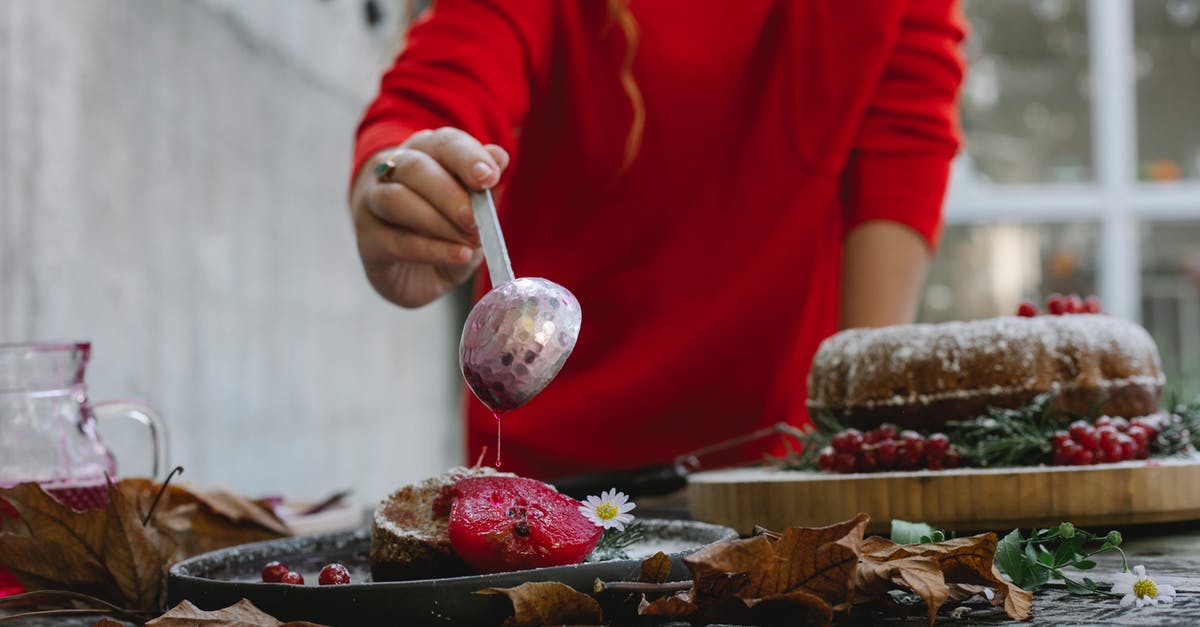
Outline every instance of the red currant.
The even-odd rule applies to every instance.
[[[889,439],[895,440],[898,436],[898,428],[894,423],[883,422],[876,428],[880,435],[880,440]]]
[[[940,455],[934,456],[927,454],[926,459],[926,467],[930,470],[942,470],[944,467],[944,456]]]
[[[1156,417],[1150,416],[1144,416],[1142,417],[1138,417],[1131,420],[1131,426],[1137,425],[1146,430],[1149,440],[1153,440],[1158,434],[1160,427],[1160,423]]]
[[[951,444],[949,437],[945,434],[940,432],[932,434],[926,439],[925,446],[925,452],[927,457],[942,457],[949,448]]]
[[[1070,431],[1072,438],[1086,450],[1096,450],[1098,443],[1096,429],[1082,421],[1077,421],[1071,424]]]
[[[1112,417],[1106,415],[1102,415],[1095,419],[1092,425],[1098,429],[1101,427],[1111,426],[1113,422]]]
[[[1020,303],[1017,310],[1017,315],[1021,317],[1034,317],[1038,315],[1038,308],[1032,301],[1026,300]]]
[[[875,451],[877,463],[881,469],[889,469],[895,467],[899,459],[899,448],[897,442],[891,438],[882,440],[875,445]]]
[[[880,434],[877,429],[875,430],[869,430],[863,433],[863,443],[866,445],[872,445],[882,439]]]
[[[319,585],[338,585],[351,583],[351,578],[348,569],[343,565],[339,563],[331,563],[324,566],[320,572],[319,577]]]
[[[281,582],[282,576],[291,570],[285,565],[278,561],[271,561],[264,566],[261,573],[262,582],[275,583]]]
[[[961,464],[961,453],[952,445],[946,452],[942,462],[945,469],[953,469],[959,467]]]
[[[829,471],[833,470],[835,466],[836,453],[830,445],[822,448],[818,454],[816,461],[817,467],[822,470]]]
[[[857,467],[857,456],[852,453],[840,453],[836,455],[835,462],[835,471],[839,473],[847,474],[855,472]]]
[[[300,573],[293,571],[288,571],[281,576],[280,583],[296,585],[304,585],[304,579]]]
[[[1072,314],[1085,313],[1085,306],[1083,301],[1078,294],[1071,294],[1066,300],[1065,307],[1066,309],[1066,313]]]
[[[1050,441],[1055,449],[1062,448],[1065,444],[1074,442],[1069,432],[1063,430],[1059,430],[1054,433]]]
[[[1111,418],[1111,425],[1119,432],[1127,432],[1130,425],[1129,421],[1122,417],[1118,416]]]
[[[864,441],[862,433],[856,429],[848,429],[834,436],[831,442],[832,446],[837,452],[842,453],[856,454],[861,450]]]
[[[865,449],[858,455],[857,464],[857,471],[865,473],[875,472],[879,469],[876,454],[873,450]]]
[[[1094,455],[1092,451],[1082,447],[1080,447],[1075,450],[1071,461],[1073,465],[1079,466],[1090,465],[1094,463]]]
[[[1135,459],[1138,449],[1138,444],[1129,436],[1125,434],[1120,434],[1118,438],[1118,443],[1120,450],[1120,460],[1130,460]]]
[[[1099,314],[1103,313],[1102,302],[1096,295],[1089,295],[1084,301],[1084,309],[1085,313]]]
[[[1131,424],[1126,433],[1139,447],[1148,445],[1150,439],[1148,430],[1143,426],[1136,423]]]
[[[1074,457],[1076,451],[1083,448],[1072,440],[1060,446],[1056,446],[1054,450],[1053,464],[1059,466],[1072,464]]]
[[[1053,315],[1061,315],[1066,312],[1066,299],[1061,294],[1055,293],[1048,297],[1046,304],[1048,312]]]

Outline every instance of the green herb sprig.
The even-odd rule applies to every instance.
[[[628,552],[629,547],[645,540],[645,531],[640,521],[634,521],[625,527],[624,531],[613,528],[605,529],[600,539],[586,561],[594,562],[623,559],[630,559]]]
[[[1152,449],[1156,454],[1167,455],[1181,455],[1194,454],[1200,443],[1200,396],[1189,402],[1179,402],[1173,393],[1166,405],[1172,411],[1160,425],[1160,429],[1155,440],[1151,442]]]
[[[1074,594],[1105,594],[1092,579],[1084,576],[1077,580],[1065,574],[1064,569],[1089,570],[1095,568],[1096,562],[1090,558],[1105,552],[1116,551],[1121,555],[1124,570],[1128,572],[1128,562],[1120,546],[1122,539],[1120,532],[1112,531],[1103,537],[1074,527],[1069,521],[1054,527],[1033,531],[1029,538],[1025,538],[1019,529],[1015,529],[998,542],[995,560],[997,567],[1021,588],[1031,591],[1055,579],[1062,581],[1068,591]],[[1098,549],[1090,550],[1086,547],[1097,542],[1101,543]]]
[[[814,426],[809,428],[800,435],[792,434],[800,443],[800,450],[796,450],[789,439],[783,438],[786,453],[780,458],[770,457],[766,460],[766,464],[776,466],[785,470],[813,470],[817,469],[816,461],[821,449],[830,444],[834,435],[846,429],[829,411],[823,410],[810,413]]]
[[[965,465],[983,467],[998,467],[1032,465],[1049,462],[1053,451],[1051,437],[1056,429],[1062,428],[1058,417],[1061,412],[1053,407],[1054,393],[1042,393],[1025,406],[1015,409],[989,408],[987,414],[962,421],[952,421],[947,423],[950,438],[962,452]]]

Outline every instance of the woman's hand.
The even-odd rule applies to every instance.
[[[350,205],[360,256],[369,282],[382,297],[404,307],[418,307],[429,303],[467,280],[483,259],[467,189],[480,190],[495,186],[510,158],[500,146],[482,144],[462,130],[447,127],[417,132],[400,146],[377,154],[365,163],[352,186]],[[389,157],[394,166],[379,180],[374,170]]]

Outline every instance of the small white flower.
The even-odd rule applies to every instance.
[[[601,496],[588,495],[586,503],[579,505],[579,511],[593,523],[605,529],[614,528],[620,531],[624,531],[624,525],[632,521],[635,517],[628,513],[635,508],[635,504],[629,501],[627,495],[613,489],[602,492]]]
[[[1126,572],[1115,573],[1115,582],[1112,588],[1111,592],[1115,594],[1124,594],[1120,604],[1123,608],[1135,603],[1137,608],[1146,605],[1155,605],[1159,603],[1172,603],[1176,592],[1172,586],[1163,584],[1157,584],[1146,575],[1144,566],[1138,565],[1133,568],[1134,573]]]

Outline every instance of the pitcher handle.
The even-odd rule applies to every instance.
[[[157,478],[161,470],[165,468],[167,448],[164,423],[158,413],[142,400],[138,399],[115,399],[92,403],[91,408],[97,420],[102,419],[106,421],[112,417],[125,417],[141,424],[149,431],[153,448],[153,462],[151,479]]]

